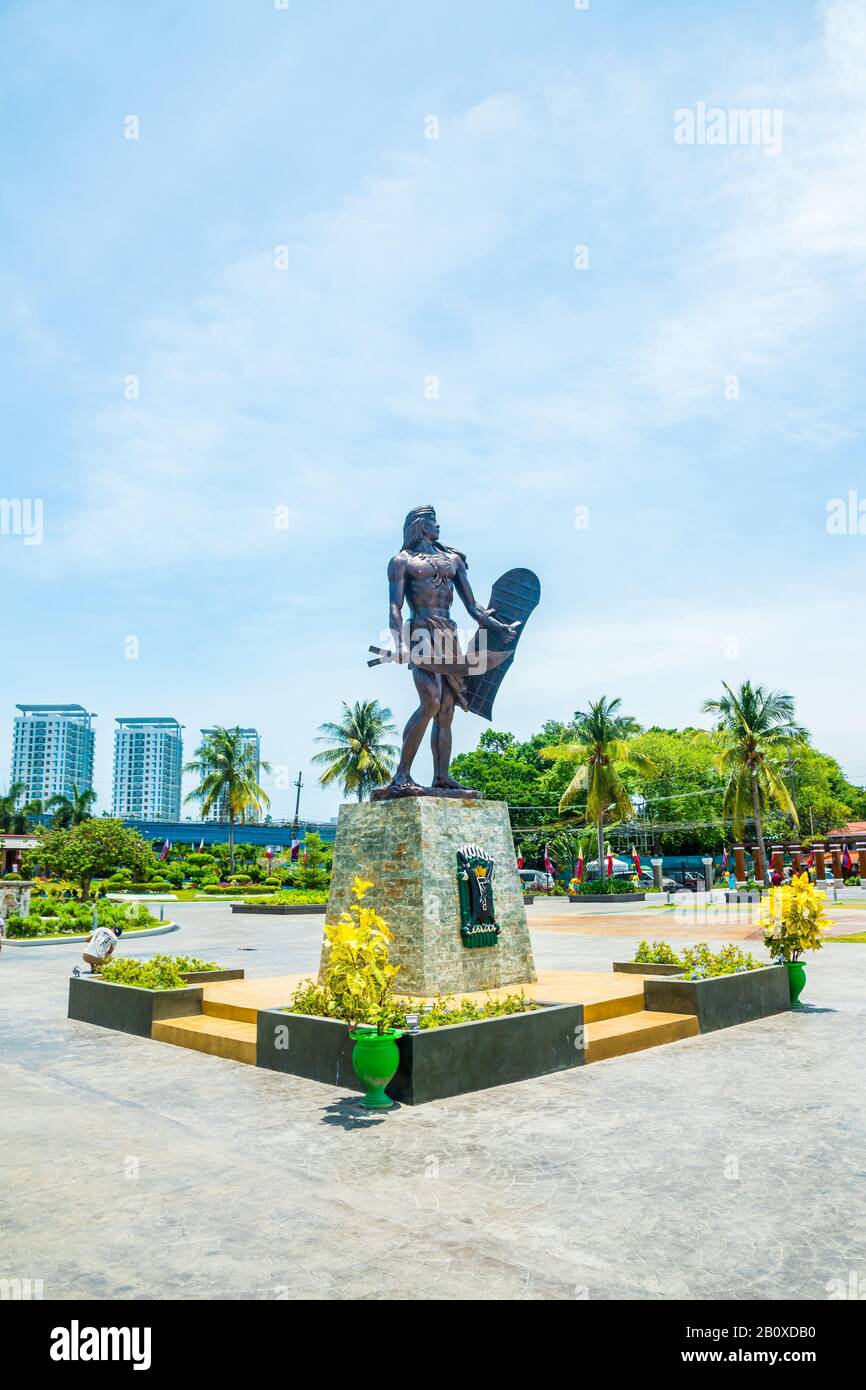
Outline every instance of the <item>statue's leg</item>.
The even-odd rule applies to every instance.
[[[442,678],[436,674],[415,668],[412,672],[420,703],[418,708],[408,720],[403,733],[403,742],[400,760],[391,785],[414,785],[411,775],[411,767],[425,732],[430,722],[439,710],[443,683]]]
[[[455,787],[459,785],[449,777],[449,771],[452,747],[452,724],[454,712],[455,698],[453,689],[447,680],[443,680],[442,696],[437,713],[434,718],[431,740],[434,774],[433,787]]]

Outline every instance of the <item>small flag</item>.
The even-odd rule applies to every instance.
[[[299,855],[299,841],[293,838],[291,842],[290,855],[291,862],[297,862]]]
[[[842,861],[843,869],[847,875],[850,872],[852,865],[852,860],[846,843],[843,854]]]
[[[306,846],[303,851],[303,862],[306,867],[308,859],[308,854]]]
[[[575,874],[578,883],[583,882],[585,867],[584,859],[582,849],[579,853]]]
[[[269,863],[274,858],[274,850],[270,845],[266,847],[265,856]]]
[[[166,839],[163,846],[160,856],[160,861],[165,861],[168,857],[171,847],[168,839]]]
[[[606,857],[606,875],[608,879],[612,877],[613,854],[609,852]]]
[[[204,852],[204,840],[202,836],[199,844],[197,852],[201,854]]]
[[[547,873],[552,874],[555,872],[554,866],[551,860],[550,861],[548,846],[545,844],[544,861],[544,868]]]
[[[814,858],[815,860],[814,850],[811,850],[805,862],[806,866],[810,868],[814,866]]]
[[[721,866],[723,872],[727,872],[729,863],[728,856],[727,848],[723,846],[723,852]]]
[[[638,852],[635,846],[633,846],[632,855],[633,864],[638,875],[642,870],[641,860]]]
[[[519,870],[523,869],[524,865],[524,860],[521,849],[518,849],[517,860],[517,866]]]

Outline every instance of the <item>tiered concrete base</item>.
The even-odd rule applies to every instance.
[[[526,998],[553,1004],[583,1004],[585,1029],[585,1060],[588,1064],[699,1034],[699,1025],[696,1016],[644,1011],[644,976],[564,971],[543,972],[537,981],[524,987]],[[302,976],[283,976],[202,986],[202,1014],[153,1023],[152,1038],[253,1065],[256,1064],[257,1012],[286,1004]],[[489,992],[495,996],[513,992],[514,986]],[[463,996],[483,1001],[484,991]]]

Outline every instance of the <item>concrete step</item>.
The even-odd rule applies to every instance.
[[[585,1058],[586,1064],[632,1053],[699,1034],[697,1016],[641,1011],[586,1024],[585,1034]]]
[[[587,1025],[641,1013],[644,1009],[643,976],[623,974],[603,976],[599,983],[597,996],[586,999],[584,1003],[584,1020]],[[601,985],[606,987],[606,997],[601,995]]]
[[[202,1005],[202,1013],[213,1018],[255,1024],[257,1016],[258,1009],[251,1005],[228,1000],[210,999],[204,997]]]
[[[204,1014],[154,1022],[151,1035],[153,1039],[194,1049],[208,1054],[255,1065],[256,1059],[256,1024],[252,1022],[221,1018]]]

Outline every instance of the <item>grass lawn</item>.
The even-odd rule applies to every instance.
[[[843,943],[866,944],[866,931],[859,933],[847,935],[828,936],[825,940],[825,944],[841,942]]]

